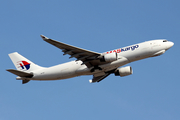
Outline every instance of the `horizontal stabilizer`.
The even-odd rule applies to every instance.
[[[33,77],[33,73],[28,73],[17,70],[11,69],[7,69],[7,71],[12,73],[16,75],[21,77],[25,77],[29,78]]]

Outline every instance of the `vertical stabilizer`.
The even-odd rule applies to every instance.
[[[11,59],[17,70],[21,71],[28,72],[39,69],[44,68],[42,67],[41,67],[35,64],[29,60],[18,53],[16,52],[9,54],[9,56]]]

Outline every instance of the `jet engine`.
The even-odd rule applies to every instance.
[[[102,62],[109,62],[116,61],[118,59],[117,54],[118,53],[114,52],[112,53],[106,54],[101,57],[100,60]]]
[[[116,69],[114,74],[116,75],[114,76],[121,76],[122,77],[127,76],[132,74],[133,72],[132,68],[129,66],[125,67],[119,68]]]

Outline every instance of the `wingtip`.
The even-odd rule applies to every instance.
[[[93,83],[93,81],[91,80],[88,81],[91,83]]]
[[[50,39],[46,37],[47,36],[41,35],[40,35],[43,40]]]
[[[22,80],[22,84],[25,84],[29,82],[31,80]]]

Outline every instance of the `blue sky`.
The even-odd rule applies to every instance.
[[[47,120],[51,119],[55,120],[60,119],[70,120],[74,119],[81,120],[120,120],[118,119],[127,120],[157,120],[161,119],[166,120],[176,120],[180,119],[180,99],[179,95],[180,89],[179,69],[180,65],[179,61],[180,27],[180,9],[178,0],[155,0],[157,1],[148,0],[144,1],[140,0],[132,1],[134,0],[96,0],[88,1],[78,0],[74,1],[68,0],[28,0],[9,0],[0,2],[0,52],[1,56],[0,97],[0,120],[30,120],[34,119]],[[128,64],[133,68],[133,75],[125,77],[117,77],[111,75],[100,83],[90,84],[88,80],[93,76],[83,76],[64,80],[43,82],[37,81],[31,81],[23,86],[20,81],[15,80],[15,75],[9,73],[5,70],[11,68],[16,69],[7,55],[12,52],[18,52],[32,61],[39,65],[47,67],[73,60],[68,58],[70,56],[63,56],[62,51],[40,39],[40,34],[43,34],[50,38],[66,43],[86,49],[98,52],[103,52],[114,49],[149,40],[164,38],[174,42],[176,44],[163,55],[159,57],[151,58]]]

